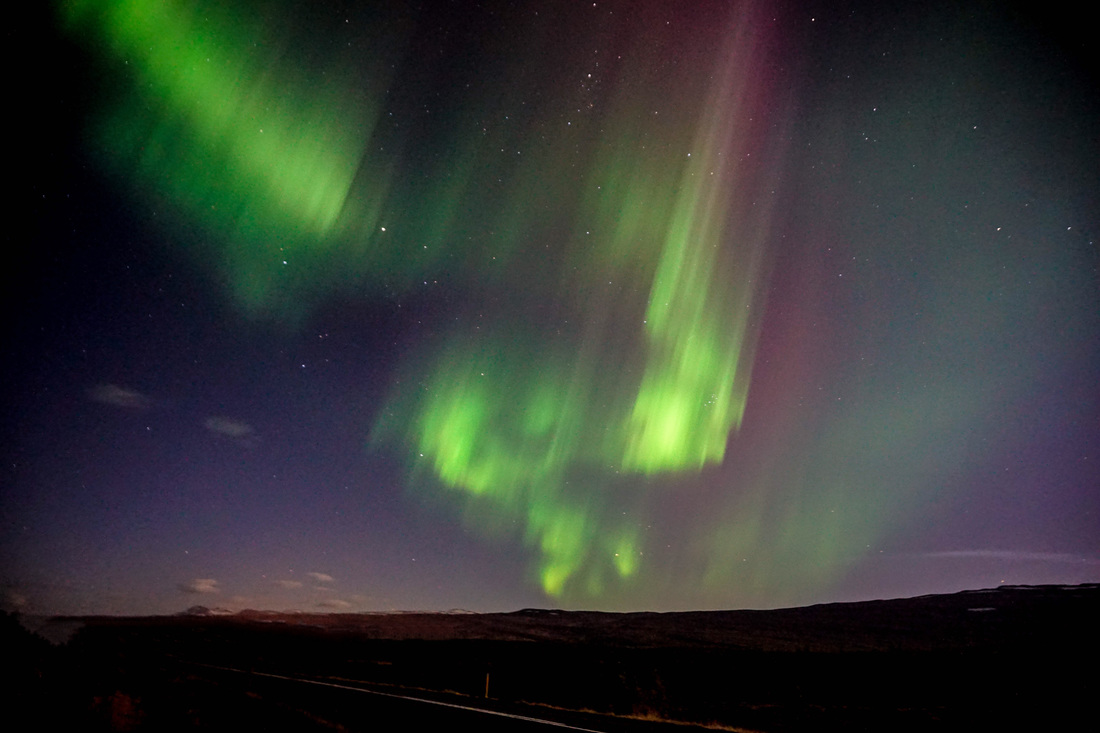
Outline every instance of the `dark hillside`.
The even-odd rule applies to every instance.
[[[25,652],[18,663],[38,676],[28,684],[39,697],[60,696],[72,715],[105,729],[219,728],[228,720],[296,721],[297,729],[334,726],[357,731],[363,722],[339,712],[344,704],[304,698],[245,672],[263,672],[456,701],[542,717],[554,708],[603,714],[585,725],[608,730],[630,717],[756,730],[971,730],[1029,722],[1041,727],[1083,711],[1096,681],[1089,673],[1097,654],[1100,585],[1066,587],[1015,587],[897,600],[825,605],[785,610],[626,614],[530,610],[501,614],[284,614],[253,611],[221,616],[195,612],[172,617],[88,618],[66,647]],[[43,661],[51,651],[59,655],[46,670]]]

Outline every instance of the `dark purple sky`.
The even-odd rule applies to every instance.
[[[936,4],[719,2],[459,3],[152,3],[43,12],[31,31],[42,64],[19,59],[16,192],[9,249],[0,502],[0,579],[5,607],[31,613],[171,613],[193,605],[313,610],[592,608],[616,610],[763,607],[953,591],[1002,584],[1100,581],[1100,252],[1100,109],[1083,30],[999,3]]]

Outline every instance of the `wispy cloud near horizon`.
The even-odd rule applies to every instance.
[[[207,594],[219,592],[218,581],[215,579],[195,579],[187,583],[182,583],[177,586],[181,592],[192,594]]]
[[[919,555],[927,558],[990,559],[1010,561],[1044,562],[1095,565],[1100,565],[1100,558],[1093,558],[1067,553],[1057,553],[984,549],[932,552]]]

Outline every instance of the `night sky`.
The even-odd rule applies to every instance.
[[[197,604],[228,609],[509,611],[524,607],[666,610],[788,606],[1017,584],[1100,582],[1100,97],[1083,19],[1014,10],[1011,3],[635,1],[587,2],[246,2],[238,0],[57,0],[30,27],[9,31],[9,181],[0,486],[0,579],[4,608],[33,613],[169,614]]]

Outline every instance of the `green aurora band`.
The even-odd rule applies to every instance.
[[[260,17],[220,3],[173,0],[71,0],[63,4],[63,17],[71,31],[93,40],[102,51],[110,71],[121,78],[112,103],[91,123],[95,150],[106,167],[128,182],[134,192],[190,229],[194,224],[215,249],[200,248],[199,259],[214,255],[238,304],[251,315],[276,315],[296,299],[279,293],[280,288],[307,294],[314,287],[286,271],[288,263],[320,271],[334,259],[347,260],[346,243],[350,230],[375,229],[370,202],[384,198],[386,181],[382,176],[356,187],[357,178],[371,175],[363,169],[364,152],[378,118],[378,95],[371,90],[386,80],[365,78],[337,60],[310,74],[288,50],[287,21],[278,21],[278,2]],[[331,277],[316,285],[319,289],[332,288]]]

